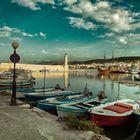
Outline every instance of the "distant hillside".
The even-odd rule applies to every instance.
[[[87,64],[96,63],[100,63],[115,62],[113,61],[118,62],[129,62],[136,61],[140,61],[140,57],[138,56],[131,56],[127,57],[121,57],[110,59],[112,58],[106,59],[97,59],[85,61],[70,61],[69,64]],[[38,62],[32,62],[32,64],[36,64],[49,65],[63,65],[64,62],[60,61],[61,62],[51,61],[48,62],[42,61]]]
[[[105,59],[97,59],[85,61],[81,61],[69,62],[72,64],[86,64],[97,63],[101,63],[114,62],[129,62],[136,61],[140,61],[140,57],[138,56],[131,56],[127,57],[121,57],[115,58],[111,59],[113,58]]]

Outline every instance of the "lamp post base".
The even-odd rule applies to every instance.
[[[11,104],[10,105],[12,106],[17,105],[16,98],[11,97]]]

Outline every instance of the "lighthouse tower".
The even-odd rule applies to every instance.
[[[66,53],[64,56],[64,71],[68,71],[68,57]]]

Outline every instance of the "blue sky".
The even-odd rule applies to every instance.
[[[9,57],[13,50],[10,44],[14,41],[17,41],[20,45],[16,52],[21,56],[21,63],[26,63],[44,61],[59,61],[63,60],[64,54],[67,53],[69,58],[71,61],[75,60],[79,61],[99,58],[103,58],[105,53],[107,58],[111,57],[113,51],[115,57],[124,56],[140,56],[140,0],[1,0],[0,11],[0,60],[3,62],[9,62]]]

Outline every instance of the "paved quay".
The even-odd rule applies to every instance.
[[[92,137],[96,135],[91,131],[83,131],[67,129],[69,128],[63,123],[58,121],[58,120],[57,116],[55,116],[46,112],[40,110],[36,108],[31,109],[29,105],[27,104],[20,104],[16,106],[10,106],[10,96],[4,96],[0,95],[0,140],[96,140],[96,139]],[[102,136],[101,135],[100,140],[109,140],[109,138]]]

